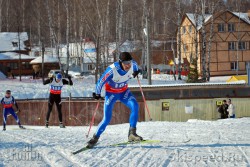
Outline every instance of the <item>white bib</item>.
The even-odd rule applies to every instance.
[[[109,66],[111,67],[113,72],[113,76],[112,80],[116,83],[122,83],[127,81],[132,77],[133,71],[133,64],[132,64],[130,69],[129,70],[126,74],[122,76],[118,73],[117,69],[113,63],[112,65]]]
[[[55,82],[57,81],[53,78],[53,81],[52,81],[50,86],[52,90],[56,90],[60,89],[60,91],[63,85],[62,78],[59,82]]]

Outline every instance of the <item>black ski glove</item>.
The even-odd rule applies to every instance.
[[[138,71],[134,71],[132,75],[133,75],[134,78],[138,76],[138,74],[142,71],[139,69]]]
[[[101,95],[99,94],[93,93],[93,98],[97,100],[101,99]]]
[[[68,79],[71,80],[71,76],[69,74]]]

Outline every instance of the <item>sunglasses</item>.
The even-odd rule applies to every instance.
[[[132,61],[131,60],[129,61],[122,61],[123,64],[127,65],[131,64]]]
[[[12,94],[10,93],[5,93],[8,94]]]

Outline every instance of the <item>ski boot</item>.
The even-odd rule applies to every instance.
[[[94,135],[91,139],[92,140],[90,140],[86,143],[89,144],[85,147],[89,148],[93,148],[96,144],[98,141],[99,137],[98,137]]]
[[[128,141],[130,142],[137,141],[141,141],[144,139],[142,137],[136,134],[136,128],[130,127],[128,137]]]
[[[22,129],[27,129],[21,125],[19,125],[19,128]]]
[[[65,127],[61,121],[59,124],[60,129],[61,128],[65,128]]]
[[[48,128],[49,127],[49,123],[50,122],[46,121],[45,126],[45,128]]]
[[[4,131],[6,131],[6,127],[4,125],[3,130]]]

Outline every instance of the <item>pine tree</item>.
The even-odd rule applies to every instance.
[[[190,83],[197,83],[198,81],[198,77],[197,62],[197,58],[193,58],[191,61],[190,68],[189,66],[190,73],[189,71],[187,82]]]

